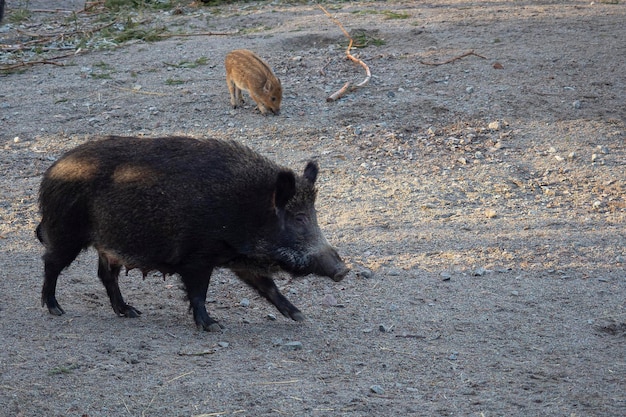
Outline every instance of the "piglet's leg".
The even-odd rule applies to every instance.
[[[305,320],[305,316],[281,294],[272,278],[245,270],[234,271],[240,279],[258,291],[263,296],[276,306],[277,309],[285,316],[297,321],[301,321]]]

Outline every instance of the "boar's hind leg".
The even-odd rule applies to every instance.
[[[104,255],[99,254],[98,275],[105,287],[114,311],[119,316],[123,316],[133,318],[138,317],[142,313],[133,307],[125,303],[119,288],[118,279],[121,268],[121,266],[110,262],[108,260]]]
[[[42,290],[42,306],[45,304],[51,314],[59,316],[65,313],[57,301],[55,296],[58,277],[63,269],[70,265],[80,252],[81,248],[80,246],[73,248],[63,247],[63,250],[55,249],[55,246],[49,245],[43,257],[44,263],[44,282]],[[60,244],[57,248],[61,248]]]
[[[206,331],[217,332],[223,328],[216,320],[209,316],[205,306],[206,300],[206,296],[210,280],[211,273],[213,268],[205,266],[205,267],[186,268],[178,271],[185,286],[190,304],[190,308],[193,312],[194,319],[197,325]]]
[[[236,271],[237,276],[249,285],[254,288],[263,296],[273,304],[285,316],[297,321],[303,321],[306,317],[281,294],[272,278],[270,277],[243,270]]]

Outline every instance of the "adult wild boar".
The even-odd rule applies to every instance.
[[[39,240],[45,245],[42,301],[55,316],[64,313],[55,296],[58,275],[85,249],[93,245],[99,256],[98,275],[105,287],[114,311],[120,316],[137,317],[141,312],[124,301],[118,285],[118,276],[122,267],[129,269],[138,268],[145,274],[149,271],[159,271],[165,274],[179,274],[185,287],[195,322],[206,331],[217,331],[221,326],[208,315],[205,307],[206,295],[212,271],[217,267],[228,268],[272,303],[283,315],[297,321],[304,320],[304,315],[280,293],[272,278],[273,271],[284,270],[296,276],[312,273],[340,281],[348,272],[348,268],[324,237],[318,225],[314,206],[318,168],[315,162],[308,162],[301,176],[274,163],[248,148],[235,142],[174,137],[156,138],[111,137],[86,143],[66,153],[47,170],[42,180],[39,197],[42,219],[36,230]]]

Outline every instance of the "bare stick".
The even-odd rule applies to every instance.
[[[347,82],[341,89],[327,97],[326,101],[328,102],[335,101],[343,96],[348,91],[353,91],[366,85],[369,81],[371,77],[371,73],[369,67],[361,60],[353,56],[350,52],[354,41],[338,19],[334,18],[323,6],[318,4],[318,6],[342,31],[349,40],[349,44],[346,50],[346,54],[347,58],[363,67],[366,72],[366,79],[352,87],[350,82]]]
[[[52,61],[52,60],[64,58],[77,55],[75,53],[68,54],[52,57],[46,60],[42,60],[25,62],[21,62],[17,64],[5,66],[0,66],[0,70],[10,70],[18,68],[23,67],[31,66],[39,64],[49,64],[59,66],[65,66],[65,64]]]
[[[452,58],[446,61],[438,63],[434,62],[418,61],[422,64],[426,65],[435,66],[447,64],[471,55],[473,55],[483,59],[487,59],[487,58],[474,52],[473,50],[470,51],[463,54]]]
[[[346,82],[342,88],[334,93],[327,97],[326,101],[329,102],[335,101],[343,96],[349,89],[351,85],[351,83],[350,82]]]
[[[235,31],[233,32],[214,32],[192,33],[181,33],[175,34],[177,33],[165,34],[158,34],[157,36],[161,38],[182,37],[205,36],[220,36],[235,35],[240,31]]]

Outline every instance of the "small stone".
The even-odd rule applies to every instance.
[[[431,136],[434,136],[436,133],[436,131],[434,127],[429,127],[427,130],[427,134]]]
[[[473,86],[469,86],[465,89],[466,93],[471,94],[474,92],[474,88]]]
[[[563,157],[559,155],[555,155],[555,159],[560,162],[564,160],[564,158]]]
[[[267,316],[267,318],[271,321],[276,321],[277,319],[276,315],[271,313],[270,312]]]
[[[250,303],[250,300],[246,298],[243,298],[240,302],[240,304],[241,306],[246,308],[249,307]]]
[[[485,216],[490,219],[493,218],[497,217],[497,212],[495,210],[491,209],[486,209],[485,212]]]
[[[393,268],[388,270],[387,275],[392,276],[399,276],[401,275],[401,271],[397,269],[393,269]]]
[[[299,341],[295,341],[291,342],[288,342],[283,345],[283,349],[287,350],[292,351],[302,350],[303,346],[301,342]]]
[[[463,165],[466,165],[467,163],[467,162],[466,158],[462,157],[461,157],[457,159],[457,163],[458,162]]]
[[[322,304],[326,306],[337,306],[338,303],[337,302],[336,298],[331,294],[327,294],[323,297],[322,302]]]
[[[574,152],[570,152],[568,155],[568,159],[573,160],[576,158],[576,153]]]
[[[482,152],[478,151],[476,152],[475,152],[474,156],[475,158],[480,160],[484,159],[484,156]]]
[[[395,93],[393,91],[389,91],[388,90],[387,95],[389,98],[393,98],[395,97]]]
[[[446,272],[441,272],[440,275],[442,277],[442,281],[447,281],[451,280],[452,275],[450,273]]]
[[[448,358],[448,359],[453,361],[456,360],[457,360],[458,356],[458,352],[452,352]]]
[[[594,153],[591,158],[592,162],[596,162],[596,161],[598,157],[598,155]]]
[[[370,391],[374,393],[379,395],[383,395],[385,392],[385,390],[379,385],[373,385],[371,386],[370,387]]]
[[[388,326],[382,324],[380,325],[379,326],[379,331],[383,333],[387,333],[391,332],[394,326],[393,325],[389,326]]]
[[[229,347],[229,343],[224,341],[221,341],[217,343],[217,345],[223,348],[225,348]]]
[[[594,201],[592,205],[594,209],[600,209],[598,208],[602,207],[602,202],[598,200],[597,200],[595,201]]]
[[[371,328],[366,328],[361,331],[364,333],[369,333],[373,332],[373,329]]]
[[[371,278],[373,276],[373,272],[371,270],[367,269],[360,270],[357,274],[367,279]]]
[[[301,61],[303,57],[298,55],[299,56],[294,56],[292,59],[292,61],[297,61],[297,62]]]
[[[604,154],[608,154],[609,152],[609,148],[605,146],[598,145],[597,148],[600,152]]]
[[[519,292],[515,290],[514,290],[512,291],[511,291],[510,295],[511,293],[511,295],[516,297],[519,296]]]
[[[500,121],[495,121],[488,124],[488,128],[492,130],[499,130],[501,127]]]
[[[582,108],[581,107],[581,101],[579,100],[575,100],[572,104],[573,108],[578,109]]]
[[[486,273],[486,269],[482,267],[480,267],[478,268],[472,272],[472,276],[482,276]]]
[[[20,142],[20,138],[17,136],[13,138],[13,142],[15,143],[19,143]]]
[[[554,147],[550,147],[547,152],[550,153],[556,153],[557,151]]]

